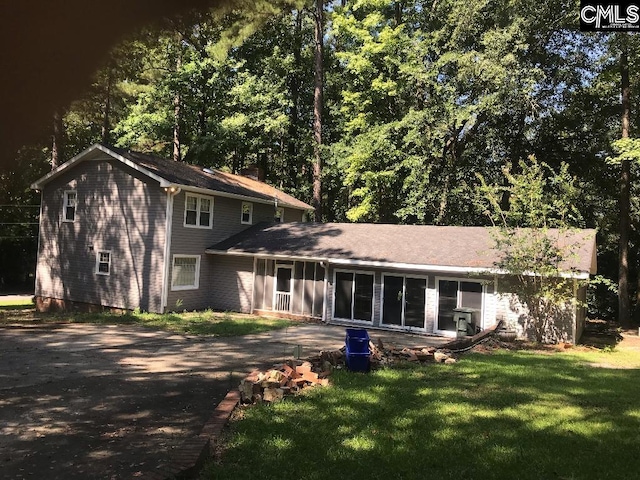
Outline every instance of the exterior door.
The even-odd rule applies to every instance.
[[[391,275],[384,275],[383,300],[383,308],[382,323],[388,325],[392,325],[425,329],[426,279]]]
[[[274,310],[284,312],[290,312],[291,310],[292,276],[292,267],[288,265],[285,266],[281,265],[276,265],[276,277],[274,297]]]

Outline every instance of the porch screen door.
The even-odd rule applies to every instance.
[[[275,310],[278,311],[289,312],[291,308],[292,266],[277,266],[276,269],[275,296]]]

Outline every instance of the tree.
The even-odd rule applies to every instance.
[[[629,264],[628,260],[629,250],[630,216],[630,192],[631,170],[630,161],[627,157],[621,160],[619,212],[620,218],[618,295],[619,303],[619,321],[621,326],[625,328],[630,327],[631,319],[631,313],[629,291]],[[627,45],[624,39],[620,55],[621,96],[622,102],[622,134],[621,138],[624,140],[629,138],[630,113],[629,69]]]
[[[63,142],[64,129],[62,116],[58,110],[56,110],[53,115],[53,132],[52,136],[51,159],[51,168],[52,170],[59,166],[63,157]]]
[[[572,275],[572,270],[568,265],[584,239],[571,228],[580,224],[580,216],[574,204],[579,192],[575,179],[568,172],[568,164],[563,164],[557,173],[546,164],[530,157],[528,162],[522,161],[516,174],[509,164],[503,170],[507,185],[488,185],[483,177],[479,176],[480,182],[478,203],[492,222],[492,234],[499,257],[495,264],[496,269],[506,272],[510,288],[526,311],[523,322],[524,331],[531,335],[539,342],[555,342],[563,340],[563,336],[555,321],[572,306],[577,281]],[[509,193],[508,208],[503,208],[502,201],[505,192]]]
[[[313,196],[314,216],[316,221],[321,221],[322,217],[322,123],[324,76],[323,53],[323,46],[324,30],[323,26],[324,6],[324,0],[315,0],[314,27],[314,40],[315,44],[314,55],[314,105],[313,109],[314,115],[313,127],[314,145],[313,188]]]

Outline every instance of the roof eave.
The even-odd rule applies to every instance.
[[[85,150],[39,179],[29,187],[34,190],[40,190],[49,182],[67,171],[78,163],[84,160],[91,153],[97,150],[100,151],[148,177],[159,182],[161,187],[171,187],[172,183],[166,179],[144,168],[119,154],[100,144],[95,144]]]
[[[309,261],[323,261],[336,266],[351,266],[399,270],[407,270],[423,272],[442,273],[488,275],[507,275],[510,273],[504,270],[495,268],[439,265],[425,264],[412,264],[396,262],[374,261],[368,260],[346,259],[298,255],[279,254],[267,252],[253,252],[238,250],[228,250],[206,249],[205,253],[210,254],[251,257]],[[560,272],[559,276],[562,278],[574,278],[580,280],[584,280],[589,278],[589,272]],[[525,272],[525,275],[535,275],[531,272]]]
[[[246,195],[230,193],[221,191],[188,185],[174,183],[169,186],[196,193],[219,196],[222,197],[243,200],[261,204],[274,205],[276,201],[270,199],[254,197]],[[307,210],[299,206],[288,203],[278,199],[278,205],[299,210]]]

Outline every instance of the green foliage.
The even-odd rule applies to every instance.
[[[478,188],[478,204],[490,218],[493,225],[492,234],[499,257],[494,266],[508,275],[509,291],[514,293],[527,310],[524,327],[526,332],[533,335],[538,342],[554,342],[565,340],[554,322],[564,315],[573,315],[572,310],[577,282],[574,271],[568,265],[585,239],[578,236],[570,230],[579,220],[579,214],[574,204],[578,194],[575,179],[569,175],[567,165],[563,164],[557,174],[546,164],[530,157],[528,162],[520,161],[517,174],[508,166],[504,168],[506,185],[488,185],[482,176],[478,175],[482,185]]]
[[[612,164],[619,164],[624,161],[631,161],[636,163],[640,162],[640,139],[636,138],[622,138],[615,140],[612,144],[612,148],[615,154],[613,157],[607,157],[607,161]]]

